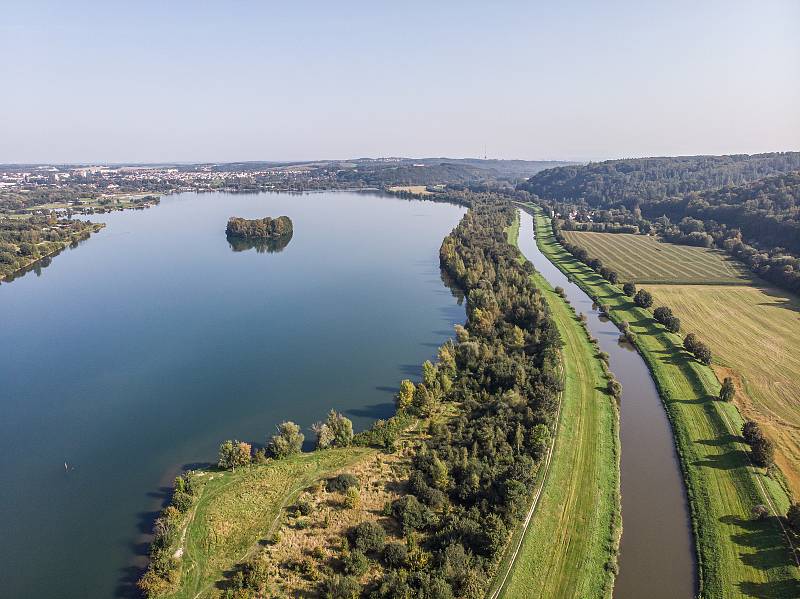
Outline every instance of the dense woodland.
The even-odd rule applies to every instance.
[[[761,277],[796,293],[800,292],[800,172],[800,153],[777,153],[749,156],[691,157],[625,160],[591,164],[581,167],[560,167],[537,174],[520,187],[539,196],[565,219],[564,229],[635,233],[656,233],[669,242],[723,249],[746,264]]]
[[[93,231],[102,226],[86,221],[59,219],[49,217],[32,217],[28,219],[0,219],[0,279],[7,277],[45,256],[58,252],[68,245],[86,237]]]
[[[251,239],[275,239],[287,237],[291,237],[293,233],[293,227],[291,219],[287,216],[280,216],[276,218],[267,217],[260,219],[254,219],[250,220],[238,217],[231,217],[227,224],[226,233],[229,237]]]

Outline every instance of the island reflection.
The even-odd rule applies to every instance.
[[[293,234],[290,231],[288,234],[278,237],[270,238],[266,239],[262,238],[245,238],[236,236],[226,235],[227,239],[232,251],[237,252],[246,251],[253,248],[259,253],[275,253],[282,252],[292,239]]]

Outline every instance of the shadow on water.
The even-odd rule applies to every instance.
[[[169,504],[172,494],[172,486],[161,486],[157,489],[146,493],[146,497],[154,501],[156,509],[149,511],[144,511],[137,514],[137,520],[136,529],[139,533],[137,539],[127,544],[133,557],[129,565],[120,569],[120,575],[113,596],[118,599],[139,599],[143,597],[136,584],[145,572],[148,564],[149,547],[152,540],[152,532],[155,521],[161,513]],[[214,465],[208,462],[194,462],[182,465],[177,472],[182,473],[192,470],[212,468]]]
[[[386,403],[381,403],[369,405],[358,408],[353,408],[343,411],[346,415],[350,416],[374,419],[388,419],[395,413],[395,406],[394,402],[384,402]]]
[[[240,252],[255,249],[257,253],[278,253],[283,251],[292,239],[293,233],[279,237],[267,239],[250,239],[226,235],[229,244],[233,252]]]

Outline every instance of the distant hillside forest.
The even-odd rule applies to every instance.
[[[677,157],[619,160],[550,169],[537,174],[517,188],[536,195],[565,217],[565,229],[622,232],[657,233],[670,242],[707,247],[719,247],[744,262],[760,276],[794,292],[800,291],[800,151],[754,155]]]

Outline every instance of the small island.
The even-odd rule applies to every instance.
[[[226,234],[230,237],[244,238],[249,239],[273,239],[292,235],[293,231],[293,227],[291,219],[287,216],[280,216],[274,219],[267,217],[260,219],[254,219],[250,220],[238,217],[231,217],[228,222],[226,230]]]
[[[293,227],[291,219],[287,216],[280,216],[274,219],[269,217],[250,220],[238,217],[230,217],[226,229],[226,236],[233,251],[237,252],[255,248],[258,253],[266,252],[273,253],[282,251],[289,243],[293,234]]]

